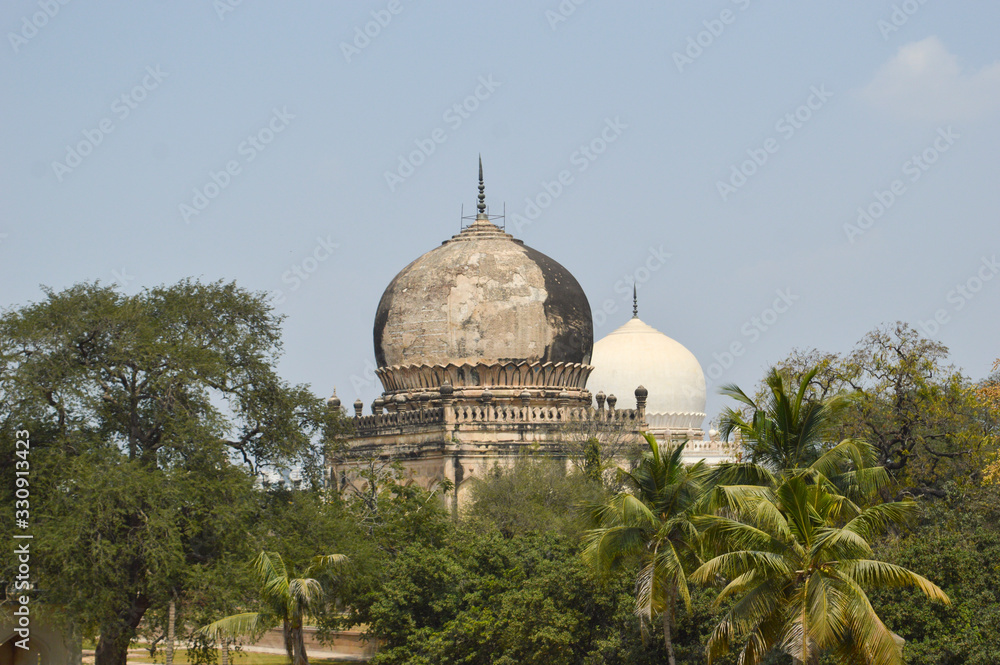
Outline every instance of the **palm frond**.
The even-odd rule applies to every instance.
[[[288,581],[288,595],[290,604],[298,611],[294,612],[298,614],[314,606],[315,602],[322,596],[322,588],[320,584],[317,580],[310,578],[296,578]]]
[[[228,638],[233,639],[241,637],[255,637],[262,634],[276,624],[272,621],[268,621],[260,612],[251,612],[233,615],[216,621],[201,628],[197,632],[215,640]]]
[[[852,651],[861,655],[864,661],[873,665],[902,665],[902,639],[890,631],[876,614],[865,592],[855,581],[848,578],[846,580],[852,591],[849,609],[851,619],[850,628],[853,639]]]
[[[641,555],[646,549],[648,542],[648,534],[647,530],[631,527],[610,527],[595,529],[587,532],[584,537],[583,558],[596,568],[607,570],[615,569],[626,560]]]
[[[754,407],[756,406],[753,400],[748,396],[744,392],[737,384],[726,384],[720,387],[719,392],[720,395],[731,398],[744,405]]]
[[[782,545],[776,543],[773,535],[757,527],[735,519],[714,515],[692,517],[696,524],[702,528],[703,543],[718,552],[745,550],[773,550]]]
[[[930,599],[950,605],[950,600],[943,590],[926,578],[912,571],[897,565],[870,559],[856,559],[837,562],[835,569],[841,572],[848,578],[854,580],[863,587],[875,588],[880,587],[885,588],[916,587]]]
[[[283,560],[279,553],[262,551],[253,563],[253,568],[260,582],[263,600],[269,605],[276,606],[283,605],[288,594],[288,574]]]
[[[314,572],[342,566],[348,563],[349,559],[346,555],[338,554],[331,554],[327,555],[318,555],[313,558],[309,567],[304,571],[307,576]]]
[[[863,558],[872,555],[872,549],[868,539],[852,530],[844,528],[827,528],[820,531],[809,552],[809,558],[813,561],[850,559]]]
[[[870,467],[875,458],[874,446],[864,441],[849,438],[841,441],[833,447],[826,451],[808,467],[828,477],[835,476],[844,471],[864,469]]]
[[[743,485],[753,485],[769,487],[777,483],[777,478],[770,470],[758,464],[750,462],[725,462],[715,467],[710,474],[710,482],[714,485],[720,486]]]
[[[882,489],[890,485],[892,480],[887,470],[883,467],[869,467],[845,472],[834,478],[835,483],[846,495],[858,498],[870,497],[875,495]]]
[[[847,523],[844,528],[860,535],[865,538],[870,539],[882,533],[891,525],[907,524],[917,517],[918,506],[914,501],[906,501],[892,502],[875,505],[868,508]]]
[[[752,629],[747,637],[746,644],[741,652],[739,662],[743,665],[756,665],[762,662],[765,657],[775,646],[778,642],[783,629],[781,617],[778,613],[760,622]]]
[[[690,579],[698,583],[711,584],[718,578],[731,579],[752,570],[757,570],[764,574],[776,577],[789,575],[793,569],[788,565],[788,561],[782,555],[764,551],[748,551],[744,550],[722,554],[708,561],[690,574]]]
[[[756,484],[719,484],[701,500],[697,504],[697,510],[702,513],[716,513],[720,511],[726,511],[733,514],[745,514],[753,512],[755,504],[760,501],[769,501],[773,499],[773,492],[769,486]]]
[[[805,612],[809,618],[809,631],[811,640],[821,649],[835,644],[845,636],[848,626],[849,615],[847,610],[849,595],[845,593],[844,586],[836,577],[829,577],[821,573],[815,573],[810,575],[805,587]]]

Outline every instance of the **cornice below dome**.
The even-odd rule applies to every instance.
[[[590,405],[591,397],[585,388],[587,378],[593,368],[579,363],[506,362],[502,363],[479,363],[393,366],[379,368],[376,372],[385,388],[387,400],[403,394],[409,402],[428,392],[435,399],[439,396],[441,385],[448,384],[456,399],[479,399],[486,391],[498,400],[518,399],[526,390],[533,400],[557,398],[561,395],[571,402]]]

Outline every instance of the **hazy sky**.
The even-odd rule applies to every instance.
[[[993,1],[713,2],[418,2],[112,1],[7,0],[0,10],[0,60],[3,205],[0,209],[0,305],[15,306],[41,298],[40,284],[60,289],[81,281],[119,282],[129,292],[191,276],[272,292],[285,320],[283,375],[326,395],[335,385],[344,402],[374,399],[372,321],[381,292],[401,267],[458,231],[460,207],[474,208],[477,155],[482,152],[491,213],[506,205],[508,231],[572,270],[591,300],[598,339],[629,319],[632,279],[638,280],[641,318],[694,351],[710,379],[709,417],[720,410],[719,383],[752,384],[795,347],[848,351],[869,330],[886,321],[906,320],[951,347],[952,360],[974,379],[984,377],[999,354],[1000,222],[1000,4]]]

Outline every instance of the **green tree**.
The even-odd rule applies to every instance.
[[[312,482],[319,482],[321,447],[315,443],[325,430],[334,430],[338,418],[305,388],[286,385],[273,371],[280,349],[280,319],[270,309],[263,294],[248,293],[233,284],[185,282],[129,295],[95,284],[81,284],[60,292],[46,291],[46,300],[4,313],[0,320],[0,467],[4,476],[14,473],[12,431],[23,428],[31,432],[33,571],[46,603],[61,608],[86,636],[100,635],[96,653],[96,665],[125,665],[127,646],[149,608],[165,608],[170,598],[182,599],[209,570],[233,555],[248,556],[246,534],[255,503],[254,481],[261,468],[300,464]],[[11,504],[13,482],[4,483],[3,505]]]
[[[698,517],[708,545],[720,553],[692,573],[691,579],[704,584],[725,584],[716,602],[734,599],[706,645],[709,662],[728,652],[733,642],[746,640],[739,661],[748,665],[759,663],[774,647],[791,656],[795,663],[818,663],[821,654],[828,651],[841,662],[886,665],[902,663],[902,640],[890,631],[877,615],[867,595],[866,589],[913,586],[934,600],[949,603],[947,595],[929,580],[905,568],[873,558],[871,541],[889,526],[912,517],[917,505],[911,501],[871,505],[863,510],[822,482],[812,482],[806,473],[785,478],[776,488],[749,486],[725,488],[731,507],[727,514]]]
[[[907,662],[943,665],[989,665],[1000,661],[1000,646],[995,638],[1000,632],[1000,587],[997,583],[1000,544],[1000,488],[987,484],[981,488],[955,489],[942,499],[924,502],[920,522],[912,529],[890,537],[877,544],[876,551],[880,557],[914,570],[933,570],[935,580],[952,600],[950,606],[932,602],[919,592],[911,589],[878,590],[872,594],[872,602],[885,622],[894,626],[906,641],[904,652]]]
[[[979,394],[982,400],[991,408],[996,410],[1000,410],[1000,359],[996,359],[993,364],[992,369],[992,374],[979,388]]]
[[[727,408],[721,421],[724,434],[739,432],[749,461],[722,465],[714,472],[715,486],[704,504],[706,514],[695,519],[704,530],[706,549],[718,554],[691,576],[703,583],[727,582],[716,603],[735,599],[709,641],[708,652],[711,659],[728,652],[734,639],[747,640],[739,657],[748,664],[758,662],[776,647],[801,662],[816,662],[824,650],[850,662],[899,663],[902,651],[871,607],[863,587],[914,584],[936,599],[947,599],[941,591],[913,572],[871,559],[871,540],[889,526],[912,516],[917,506],[911,502],[882,504],[878,494],[891,482],[887,471],[875,463],[878,451],[866,442],[847,438],[835,444],[829,439],[838,432],[840,414],[853,403],[832,380],[815,380],[820,371],[829,368],[829,358],[822,358],[818,365],[791,372],[772,369],[755,401],[737,386],[727,386],[722,392],[736,399],[741,409]]]
[[[870,331],[848,354],[795,351],[775,368],[788,381],[797,382],[815,367],[820,367],[809,383],[809,394],[812,399],[843,393],[850,393],[849,403],[834,416],[835,438],[865,439],[876,448],[878,464],[886,468],[908,494],[942,498],[949,484],[976,485],[980,480],[985,461],[991,459],[998,447],[998,411],[989,407],[989,390],[979,390],[956,368],[947,364],[948,348],[939,342],[925,338],[907,324],[899,322]]]
[[[535,531],[507,537],[481,524],[478,530],[458,527],[442,549],[420,545],[408,547],[386,564],[386,577],[367,618],[372,635],[384,641],[372,665],[435,665],[439,663],[462,663],[490,665],[651,665],[666,657],[662,641],[646,646],[634,617],[633,577],[626,572],[601,578],[579,556],[579,538]]]
[[[273,552],[261,552],[252,565],[258,580],[260,600],[263,607],[261,611],[240,613],[216,621],[201,629],[203,633],[216,639],[235,638],[243,636],[258,636],[269,629],[281,624],[286,653],[293,665],[308,665],[303,630],[307,614],[318,609],[325,600],[323,588],[319,581],[310,577],[292,578],[280,554]],[[341,553],[314,557],[312,564],[304,571],[304,575],[346,563],[346,558]]]
[[[567,472],[565,461],[525,456],[517,459],[508,467],[494,466],[484,476],[473,481],[470,493],[471,503],[464,516],[468,521],[488,524],[497,529],[506,537],[533,532],[554,531],[571,537],[578,534],[585,525],[585,506],[602,501],[604,495],[599,478],[587,475],[582,471]]]
[[[830,437],[836,433],[840,415],[852,402],[844,393],[817,392],[813,389],[815,378],[823,365],[817,365],[796,376],[797,384],[792,393],[789,380],[775,368],[767,374],[764,388],[755,401],[736,385],[723,386],[721,393],[736,400],[739,408],[726,407],[721,418],[721,433],[726,440],[734,432],[738,433],[744,460],[720,464],[712,473],[714,490],[707,496],[702,510],[709,512],[728,508],[727,486],[764,485],[774,489],[791,477],[805,477],[831,491],[844,494],[845,499],[871,500],[874,492],[883,488],[890,482],[885,468],[874,466],[875,452],[867,442],[846,438],[835,444]]]
[[[709,473],[703,462],[687,467],[682,460],[684,444],[665,449],[652,435],[646,434],[648,451],[633,472],[622,472],[628,490],[618,493],[593,511],[597,527],[586,533],[584,555],[597,569],[610,570],[627,561],[637,561],[640,566],[636,582],[636,612],[646,626],[659,615],[670,664],[674,664],[675,658],[671,636],[677,599],[681,598],[690,611],[691,603],[686,573],[699,563],[699,534],[692,521],[692,516],[701,500]]]
[[[921,337],[918,332],[903,323],[893,327],[873,331],[866,336],[841,366],[843,381],[857,394],[856,406],[847,425],[875,446],[882,465],[904,483],[925,494],[941,497],[942,483],[948,479],[958,479],[967,482],[981,469],[981,454],[990,442],[983,428],[982,406],[971,382],[953,367],[945,365],[949,349],[940,343]]]
[[[646,448],[646,442],[626,420],[615,421],[598,418],[595,412],[594,417],[582,420],[563,422],[560,428],[561,447],[568,458],[572,468],[601,483],[609,490],[616,491],[621,490],[617,469],[624,463],[631,466],[638,462]]]
[[[370,636],[383,644],[372,665],[426,665],[446,663],[577,665],[651,665],[664,661],[666,653],[662,638],[644,639],[634,615],[636,571],[628,567],[609,575],[599,575],[579,556],[584,523],[571,516],[583,502],[591,503],[604,497],[598,483],[539,459],[526,458],[509,469],[495,469],[477,482],[471,494],[473,505],[455,521],[446,516],[440,526],[416,514],[409,526],[375,530],[371,542],[393,534],[395,547],[383,555],[380,544],[366,594],[352,594],[351,604],[357,607],[354,622],[368,624]],[[711,630],[707,622],[708,599],[696,589],[697,622],[682,620],[677,627],[683,641],[677,653],[702,659],[702,639]],[[394,500],[381,506],[379,514],[388,521],[405,520],[423,503],[399,500],[410,508],[395,515]],[[524,519],[510,520],[504,501],[524,514]]]
[[[321,638],[332,631],[362,624],[372,624],[372,606],[392,593],[393,585],[386,580],[394,566],[410,552],[418,550],[423,553],[442,553],[448,550],[455,535],[455,524],[451,513],[445,510],[440,494],[449,491],[448,485],[439,485],[431,492],[415,484],[403,483],[400,465],[369,457],[360,475],[365,480],[344,492],[331,492],[322,505],[326,512],[335,510],[340,516],[337,527],[343,535],[331,534],[331,541],[337,543],[338,550],[349,555],[352,562],[350,575],[343,576],[338,582],[339,612],[323,612],[318,618]],[[289,528],[274,529],[290,547],[295,540],[298,522],[311,522],[311,513],[289,508],[293,514],[285,523]],[[433,593],[432,577],[427,577],[425,582],[413,582],[426,588],[426,596]],[[385,632],[401,635],[409,634],[404,628],[394,628]],[[385,638],[385,633],[379,633],[380,638]]]
[[[738,433],[743,451],[749,462],[763,466],[773,472],[807,466],[821,456],[827,443],[836,417],[846,404],[846,399],[841,395],[832,395],[819,399],[810,399],[809,388],[820,368],[816,367],[806,372],[792,392],[786,380],[776,369],[772,369],[765,379],[766,390],[763,399],[754,400],[735,384],[724,385],[719,393],[735,400],[739,408],[725,407],[721,417],[720,435],[727,440],[734,433]]]

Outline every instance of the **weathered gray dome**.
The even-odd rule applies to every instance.
[[[589,363],[593,345],[592,315],[588,300],[577,280],[562,265],[523,244],[482,217],[450,239],[404,268],[385,289],[378,307],[374,328],[374,342],[377,366],[440,365],[485,362]]]

